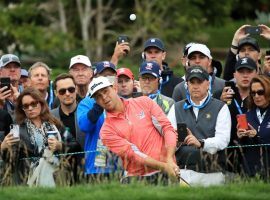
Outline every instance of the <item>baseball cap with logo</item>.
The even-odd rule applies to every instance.
[[[85,65],[89,67],[91,67],[91,63],[90,59],[86,56],[82,55],[79,55],[72,57],[70,61],[69,69],[72,68],[73,65],[80,63]]]
[[[190,47],[194,44],[197,44],[193,42],[191,42],[187,44],[183,47],[183,55],[186,56],[188,55],[188,51]]]
[[[201,81],[208,80],[209,80],[209,75],[206,70],[205,70],[200,66],[194,66],[189,68],[188,68],[186,72],[186,80],[189,81],[193,78],[197,78],[201,80]]]
[[[100,76],[101,77],[93,78],[93,79],[89,85],[89,87],[88,92],[90,97],[92,97],[95,93],[101,89],[105,88],[106,87],[112,86],[113,85],[106,77]]]
[[[190,48],[188,50],[188,58],[190,58],[190,55],[195,52],[199,52],[205,55],[206,56],[210,59],[212,59],[211,53],[209,49],[206,45],[198,43],[194,43],[196,44],[192,44]]]
[[[134,76],[131,70],[127,68],[120,68],[118,69],[117,70],[117,77],[121,76],[122,75],[126,76],[131,79],[134,79]]]
[[[12,62],[14,62],[20,65],[18,66],[21,66],[21,63],[19,59],[16,55],[12,54],[5,54],[3,55],[2,56],[0,62],[1,63],[1,67],[4,67],[8,64]]]
[[[249,45],[253,46],[256,51],[260,52],[260,48],[258,43],[256,39],[251,37],[246,37],[242,39],[241,39],[238,44],[238,52],[239,52],[241,48],[245,45]]]
[[[257,66],[254,60],[248,57],[244,57],[240,59],[236,62],[235,67],[235,69],[236,71],[242,68],[247,68],[253,70],[257,70]]]
[[[144,52],[147,48],[152,47],[156,47],[161,50],[164,51],[165,51],[164,45],[162,41],[158,38],[151,38],[147,40],[144,44]]]
[[[114,64],[108,61],[101,61],[103,62],[99,62],[95,63],[94,67],[95,67],[94,75],[95,73],[95,75],[100,73],[104,70],[109,68],[110,69],[111,69],[116,72],[116,68]]]
[[[140,67],[139,72],[140,75],[146,74],[150,74],[156,77],[157,78],[159,78],[161,75],[161,71],[158,63],[154,61],[145,61],[147,62],[143,62]]]

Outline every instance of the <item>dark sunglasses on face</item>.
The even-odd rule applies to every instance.
[[[256,95],[256,94],[260,96],[261,96],[265,94],[265,91],[263,90],[259,90],[257,91],[251,91],[251,96],[255,97]]]
[[[38,106],[39,102],[38,101],[34,101],[28,104],[23,104],[22,107],[23,110],[29,110],[30,106],[33,108],[36,108]]]
[[[71,87],[67,88],[63,88],[58,91],[59,94],[62,95],[66,94],[66,90],[67,91],[70,93],[74,93],[75,91],[75,87]]]

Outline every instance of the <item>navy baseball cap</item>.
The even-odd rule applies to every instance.
[[[112,69],[116,74],[116,68],[114,64],[108,61],[101,61],[103,62],[98,62],[94,64],[95,69],[94,72],[95,76],[96,74],[100,74],[103,70],[110,68],[108,69]]]
[[[238,52],[239,52],[241,48],[245,45],[249,45],[253,46],[256,51],[260,52],[260,48],[258,43],[256,39],[251,37],[246,37],[242,39],[241,39],[238,44]]]
[[[257,70],[257,66],[254,60],[248,57],[244,57],[242,58],[241,58],[237,61],[235,65],[235,69],[236,71],[242,68],[247,68],[253,70]]]
[[[161,76],[161,72],[160,67],[158,63],[153,61],[145,61],[147,62],[143,62],[140,67],[139,74],[140,75],[146,74],[150,74],[156,77],[157,78],[159,78]]]
[[[151,38],[147,40],[144,44],[144,52],[147,48],[151,47],[155,47],[163,51],[165,51],[164,45],[162,41],[158,38]]]
[[[209,75],[206,70],[205,70],[200,66],[194,66],[189,68],[188,68],[186,72],[186,80],[189,81],[193,78],[197,78],[201,80],[201,81],[208,80],[209,80]]]

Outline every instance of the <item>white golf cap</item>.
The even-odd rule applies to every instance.
[[[89,58],[86,56],[82,55],[78,55],[73,57],[72,57],[70,61],[69,69],[75,64],[80,63],[85,65],[89,67],[91,67],[91,63]]]
[[[100,77],[94,78],[89,85],[88,93],[91,98],[97,91],[106,87],[114,85],[105,77],[101,76]]]
[[[188,50],[188,58],[190,57],[191,53],[195,52],[199,52],[203,54],[209,58],[210,59],[212,59],[211,53],[209,49],[206,45],[197,43],[193,44],[192,44],[190,48]]]

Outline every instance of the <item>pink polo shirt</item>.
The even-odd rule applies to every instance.
[[[114,153],[121,157],[124,169],[128,172],[128,176],[141,175],[145,175],[157,171],[157,170],[144,165],[144,159],[148,156],[157,160],[160,161],[166,162],[166,158],[167,152],[166,147],[176,147],[176,133],[174,129],[164,113],[158,105],[154,101],[147,97],[139,97],[126,100],[122,99],[125,109],[124,113],[112,113],[108,112],[104,123],[100,132],[100,136],[104,145],[108,147]]]

